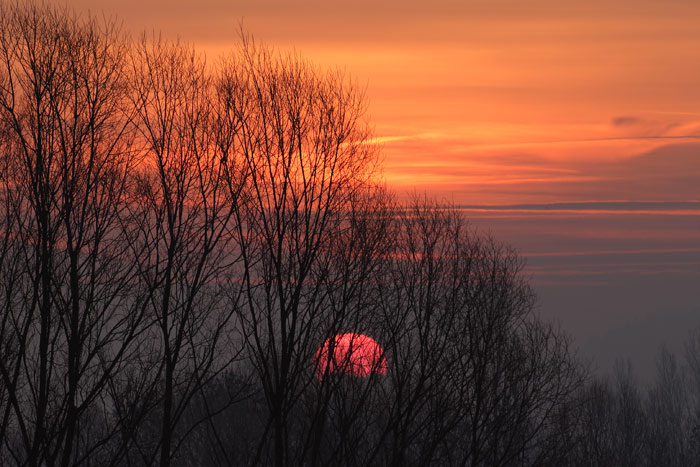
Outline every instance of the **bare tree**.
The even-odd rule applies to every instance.
[[[142,461],[147,465],[157,462],[162,466],[171,465],[192,426],[181,427],[180,423],[194,396],[201,393],[207,384],[236,358],[236,343],[232,341],[231,317],[238,307],[238,293],[227,286],[239,260],[238,247],[231,242],[232,232],[237,229],[233,212],[242,176],[228,177],[229,171],[238,171],[224,143],[233,129],[219,126],[216,116],[212,83],[202,58],[186,45],[144,38],[137,44],[133,59],[133,102],[136,113],[136,123],[145,158],[135,175],[137,180],[129,202],[128,224],[132,226],[129,239],[143,294],[147,297],[150,325],[138,368],[147,370],[141,383],[153,397],[160,422],[150,430],[138,426],[129,434]]]
[[[580,404],[574,412],[578,419],[576,426],[578,434],[577,443],[569,454],[570,464],[583,466],[596,465],[605,466],[610,465],[631,466],[646,465],[646,449],[648,437],[648,418],[645,408],[643,394],[633,375],[631,364],[617,361],[613,379],[601,378],[591,381],[582,389],[579,396]]]
[[[674,354],[663,348],[659,351],[657,366],[657,379],[648,391],[647,410],[649,421],[648,437],[646,441],[647,453],[647,465],[688,465],[692,460],[688,455],[688,445],[689,438],[687,434],[690,428],[690,406],[688,398],[686,379],[687,372],[682,372],[678,361]]]
[[[393,258],[393,275],[383,283],[383,312],[389,331],[384,338],[391,367],[386,434],[389,449],[382,448],[384,459],[379,463],[396,465],[441,463],[463,465],[542,465],[553,452],[558,411],[570,400],[582,378],[581,370],[568,350],[568,342],[556,329],[541,323],[533,313],[533,293],[521,273],[522,261],[509,249],[468,227],[458,213],[424,200],[416,199],[401,215],[401,229]]]
[[[364,283],[362,274],[370,269],[378,253],[366,247],[376,245],[375,232],[366,231],[365,239],[354,235],[375,209],[366,203],[374,199],[371,184],[376,164],[376,149],[370,144],[368,127],[363,118],[364,102],[362,93],[339,72],[322,73],[295,56],[284,56],[244,38],[240,51],[227,59],[219,79],[219,91],[237,130],[232,142],[233,152],[248,176],[245,193],[234,201],[236,222],[239,227],[236,240],[244,259],[246,303],[239,314],[239,324],[244,335],[251,364],[264,396],[266,423],[253,462],[296,465],[306,457],[303,440],[293,440],[292,425],[300,421],[291,417],[304,390],[314,382],[313,357],[315,351],[340,323],[355,320]]]
[[[697,329],[690,333],[688,340],[685,347],[685,359],[688,371],[688,389],[689,421],[688,425],[689,433],[689,456],[693,459],[699,459],[692,465],[700,465],[700,329]]]
[[[89,17],[82,21],[65,9],[33,4],[0,4],[0,133],[2,137],[2,174],[0,178],[3,204],[2,353],[0,369],[4,390],[2,421],[3,461],[26,465],[77,465],[108,461],[118,454],[108,449],[115,427],[110,420],[103,393],[111,376],[121,371],[123,360],[139,330],[139,317],[128,289],[134,278],[134,266],[118,254],[125,247],[119,217],[124,205],[128,174],[133,165],[125,67],[127,44],[114,23]]]
[[[581,466],[655,466],[659,465],[676,466],[687,466],[698,465],[697,448],[697,415],[694,397],[695,384],[694,377],[696,334],[691,334],[686,346],[685,362],[678,360],[674,354],[663,348],[659,350],[656,379],[645,387],[635,380],[630,364],[616,363],[614,379],[599,377],[589,382],[580,395],[580,406],[572,412],[578,415],[578,422],[574,424],[578,434],[574,447],[568,455],[568,465]]]

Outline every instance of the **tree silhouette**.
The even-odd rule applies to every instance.
[[[98,458],[96,451],[109,444],[116,429],[106,418],[103,394],[111,377],[123,370],[123,357],[129,353],[140,329],[143,314],[128,289],[135,279],[135,266],[116,253],[126,247],[120,217],[129,183],[127,174],[135,165],[132,149],[134,135],[128,119],[127,91],[128,82],[124,67],[128,54],[127,42],[112,22],[76,21],[71,12],[42,5],[2,4],[0,17],[0,123],[2,138],[2,172],[0,176],[2,204],[2,312],[0,373],[3,388],[1,436],[4,456],[21,465],[72,465]]]

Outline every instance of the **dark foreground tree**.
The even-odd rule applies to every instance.
[[[126,40],[112,23],[93,20],[78,21],[70,12],[42,5],[0,4],[0,123],[1,147],[0,185],[2,237],[0,319],[1,364],[0,449],[3,464],[46,465],[106,464],[119,450],[110,406],[105,402],[105,390],[111,378],[121,372],[142,325],[142,311],[131,288],[136,278],[135,264],[120,254],[126,244],[121,221],[129,173],[135,165],[132,128],[129,122],[128,79],[124,70],[128,52]]]
[[[140,376],[141,397],[148,396],[155,410],[145,427],[134,426],[128,435],[133,448],[129,452],[129,461],[139,458],[146,466],[156,462],[165,467],[178,459],[183,440],[192,427],[207,419],[191,420],[188,427],[181,423],[193,397],[201,395],[208,383],[237,358],[239,344],[232,339],[231,318],[239,306],[240,293],[229,279],[241,258],[232,233],[237,230],[233,213],[244,180],[246,167],[240,167],[225,143],[234,129],[220,124],[212,81],[202,59],[190,46],[143,38],[135,45],[132,56],[134,122],[143,159],[134,174],[135,182],[124,217],[129,228],[128,239],[139,283],[135,288],[144,298],[149,327],[141,340],[141,354],[134,369]]]
[[[393,253],[389,258],[388,275],[378,282],[378,313],[383,323],[380,341],[385,342],[390,371],[382,383],[383,403],[378,411],[383,419],[368,457],[356,465],[367,462],[379,465],[554,465],[565,440],[557,426],[559,412],[571,398],[582,379],[582,373],[569,352],[567,341],[555,329],[539,322],[533,311],[534,294],[521,273],[523,262],[509,249],[470,228],[457,212],[423,200],[415,200],[398,215]]]
[[[314,383],[313,358],[318,345],[335,332],[357,326],[363,309],[363,293],[380,255],[387,216],[383,214],[385,196],[372,185],[376,163],[376,150],[368,141],[370,135],[364,116],[363,94],[339,72],[323,73],[295,56],[282,56],[245,39],[240,51],[226,59],[218,79],[219,96],[232,127],[231,153],[248,176],[245,194],[234,199],[237,230],[236,242],[246,263],[243,278],[246,301],[238,316],[250,364],[265,401],[261,421],[263,428],[249,462],[279,465],[299,465],[314,457],[311,437],[315,420],[299,418],[296,408],[304,392]]]

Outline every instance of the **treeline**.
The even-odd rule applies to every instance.
[[[153,37],[129,38],[110,20],[76,16],[71,10],[41,4],[3,1],[0,16],[0,464],[29,466],[412,465],[531,466],[592,465],[592,444],[594,401],[619,398],[612,385],[589,383],[563,334],[534,315],[535,294],[522,274],[523,261],[511,249],[474,230],[454,211],[419,197],[404,206],[382,187],[377,147],[373,143],[362,90],[341,72],[319,70],[294,55],[279,54],[243,36],[240,46],[212,65],[191,47]],[[383,346],[387,372],[357,378],[317,368],[315,352],[331,337],[347,331],[369,335]],[[616,401],[601,413],[616,420]]]
[[[700,330],[696,330],[686,339],[684,352],[679,356],[663,348],[658,352],[655,378],[649,384],[642,384],[636,379],[630,363],[618,361],[612,375],[591,379],[580,393],[575,409],[576,418],[576,434],[567,465],[576,466],[700,466]]]

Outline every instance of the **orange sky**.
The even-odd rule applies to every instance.
[[[371,118],[384,149],[386,181],[394,188],[428,190],[460,203],[489,204],[583,200],[700,200],[700,195],[668,186],[651,188],[625,179],[618,188],[610,186],[620,174],[592,170],[591,163],[635,165],[635,158],[665,145],[700,143],[700,2],[689,0],[657,1],[565,1],[475,0],[418,2],[409,0],[336,2],[332,1],[237,0],[168,1],[104,0],[99,7],[122,18],[130,30],[157,29],[172,37],[177,35],[205,49],[212,58],[235,42],[239,22],[263,42],[285,49],[294,48],[320,66],[342,66],[367,87]],[[68,3],[80,11],[96,8],[93,0],[73,0]],[[679,170],[680,160],[669,163]],[[699,176],[697,163],[692,176]]]
[[[383,0],[357,0],[342,2],[327,0],[101,0],[67,0],[75,10],[116,14],[130,31],[153,30],[194,43],[212,58],[235,43],[240,22],[259,40],[282,49],[294,49],[321,66],[341,66],[367,87],[370,117],[382,146],[386,182],[400,193],[414,190],[440,196],[462,206],[473,222],[514,245],[528,258],[528,271],[539,291],[542,314],[557,319],[587,348],[625,356],[640,351],[634,344],[645,333],[633,323],[645,322],[660,330],[656,318],[665,312],[677,317],[676,326],[665,338],[678,340],[678,329],[700,324],[700,139],[700,0],[531,0]],[[628,347],[610,344],[630,341]]]

